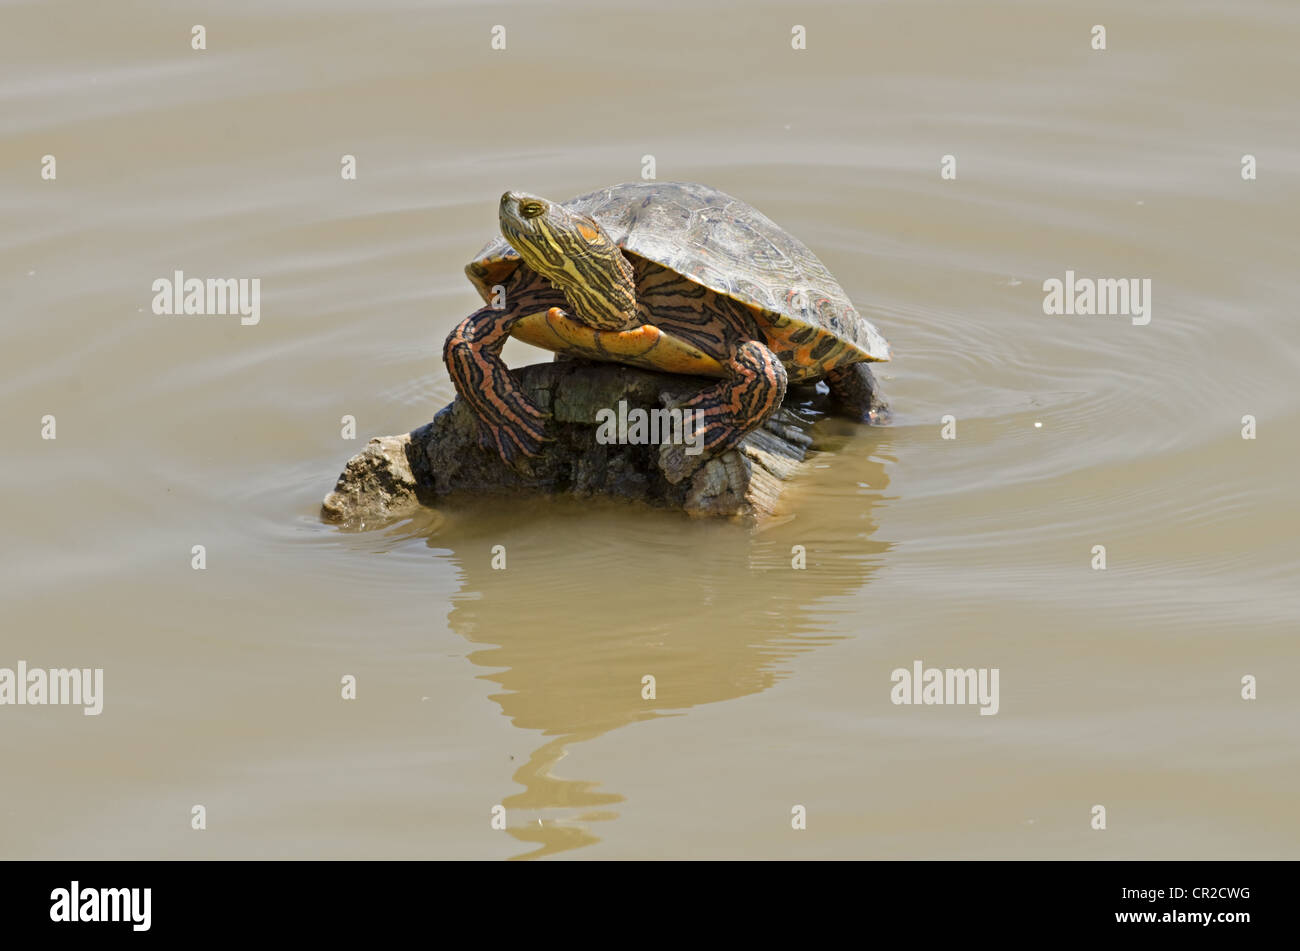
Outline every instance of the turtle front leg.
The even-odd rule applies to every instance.
[[[458,394],[471,407],[478,419],[480,444],[489,451],[495,451],[508,466],[517,471],[524,471],[524,458],[537,456],[546,437],[545,415],[519,388],[500,356],[511,327],[522,316],[516,312],[495,310],[486,306],[463,320],[449,335],[444,345],[443,358]]]
[[[706,461],[731,449],[775,412],[783,400],[787,384],[787,374],[780,361],[769,348],[750,339],[737,346],[725,365],[731,374],[729,378],[702,390],[683,402],[670,405],[692,415],[694,439],[680,443],[665,443],[660,446],[659,465],[669,482],[677,484],[702,466]]]

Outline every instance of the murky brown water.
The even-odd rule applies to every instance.
[[[588,857],[1295,857],[1300,850],[1297,433],[1300,422],[1296,214],[1300,197],[1300,8],[1289,2],[767,4],[588,4],[226,3],[0,4],[3,414],[5,529],[0,665],[104,667],[104,713],[65,707],[0,706],[0,855],[7,857],[507,857],[541,853]],[[317,521],[318,502],[363,439],[418,426],[454,394],[439,357],[443,336],[477,301],[461,267],[494,230],[497,196],[513,187],[561,198],[639,176],[649,154],[660,179],[700,180],[747,199],[812,246],[895,347],[885,378],[898,418],[888,430],[823,424],[820,454],[790,493],[791,515],[760,532],[605,504],[524,501],[453,509],[373,533],[347,534]],[[178,269],[192,276],[261,278],[261,321],[153,315],[151,282]],[[1042,282],[1065,274],[1152,280],[1152,320],[1044,316]],[[919,659],[929,666],[999,668],[1000,710],[891,704],[891,671]],[[1107,26],[1107,51],[1090,50],[1092,24]],[[342,415],[356,416],[360,440],[340,439]],[[207,51],[190,50],[193,23],[207,26]],[[490,569],[491,546],[506,545],[508,570]],[[342,155],[356,155],[358,180],[340,179]],[[808,569],[790,570],[791,546],[807,547]],[[358,699],[340,700],[342,675],[357,677]],[[807,27],[807,50],[790,49],[792,25]],[[1244,675],[1258,676],[1258,700],[1241,699]],[[207,830],[191,830],[192,805],[207,807]],[[496,804],[507,807],[508,833],[490,828]],[[957,180],[939,177],[942,155],[956,156]],[[1258,158],[1258,181],[1242,180],[1245,153]],[[493,25],[506,26],[507,50],[490,49]],[[793,805],[807,807],[807,830],[791,830]],[[657,700],[641,699],[643,675],[657,677]],[[1258,439],[1240,438],[1245,414],[1258,419]],[[57,179],[41,180],[43,155],[56,156]],[[206,546],[207,569],[191,569],[192,546]],[[1093,545],[1106,546],[1107,570],[1092,570]],[[942,416],[956,417],[957,439],[941,439]],[[539,355],[512,343],[515,364]]]

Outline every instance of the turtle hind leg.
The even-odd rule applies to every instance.
[[[525,457],[536,456],[547,437],[545,431],[545,414],[522,392],[499,355],[518,315],[485,307],[466,318],[448,335],[443,352],[444,361],[459,396],[467,402],[478,418],[480,442],[486,450],[496,452],[510,468],[522,471]]]
[[[844,413],[860,421],[874,424],[886,422],[889,416],[889,407],[880,390],[868,362],[859,362],[828,371],[824,376],[833,400]]]
[[[693,428],[684,427],[693,437],[680,443],[664,443],[660,445],[659,465],[670,483],[679,483],[708,460],[734,447],[749,433],[758,427],[776,411],[784,397],[787,384],[787,374],[779,359],[763,344],[751,340],[738,345],[725,365],[730,377],[703,389],[685,401],[670,404],[674,409],[679,408],[695,422]]]

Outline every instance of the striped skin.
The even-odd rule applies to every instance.
[[[750,340],[737,345],[727,364],[732,374],[730,378],[700,391],[685,401],[672,404],[686,411],[701,411],[703,415],[697,429],[702,435],[702,453],[694,456],[686,454],[686,445],[665,443],[660,446],[659,465],[670,483],[679,483],[710,459],[733,448],[750,432],[762,424],[780,405],[786,392],[787,374],[777,356],[763,344]]]
[[[633,331],[591,331],[591,346],[565,345],[562,352],[672,372],[685,370],[666,355],[683,355],[696,348],[696,358],[720,369],[726,378],[681,404],[681,409],[702,410],[703,454],[688,457],[682,444],[661,446],[660,465],[670,482],[679,482],[712,457],[732,448],[776,410],[784,396],[788,376],[779,356],[749,336],[762,332],[751,310],[691,283],[649,262],[638,262],[638,272],[643,276],[636,305],[638,318],[647,320]],[[505,311],[484,307],[462,321],[447,338],[443,357],[458,394],[469,404],[480,422],[480,443],[516,470],[522,469],[524,458],[536,455],[545,439],[545,416],[517,386],[499,355],[517,322],[557,326],[575,339],[583,327],[556,305],[567,303],[567,296],[527,267],[520,267],[506,279]]]
[[[832,398],[839,406],[840,411],[861,422],[879,424],[887,422],[890,416],[889,408],[879,391],[869,363],[857,362],[838,367],[828,372],[825,377]]]
[[[693,283],[745,305],[780,324],[783,318],[847,342],[867,361],[890,360],[890,347],[873,325],[859,314],[847,294],[812,251],[752,206],[714,188],[690,182],[634,182],[610,186],[558,204],[535,199],[549,208],[597,222],[612,241],[632,258],[653,262]],[[467,267],[467,275],[487,300],[489,287],[518,265],[520,255],[503,227],[502,236],[484,246]]]
[[[548,309],[563,301],[563,296],[537,275],[522,267],[506,283],[506,309],[481,308],[455,327],[444,344],[443,358],[458,394],[470,405],[478,419],[480,444],[487,450],[496,452],[507,465],[517,470],[523,470],[525,457],[536,456],[546,438],[545,415],[516,385],[500,355],[514,323],[527,315]]]
[[[545,277],[564,294],[573,313],[581,316],[581,322],[602,331],[626,331],[639,326],[634,271],[619,248],[592,218],[571,213],[561,206],[530,195],[508,192],[502,196],[499,212],[500,226],[503,235],[520,256],[525,265]]]
[[[670,482],[678,483],[709,459],[732,448],[778,409],[788,382],[827,378],[834,394],[858,401],[859,418],[874,419],[874,378],[859,362],[890,359],[889,346],[870,323],[862,319],[821,262],[808,250],[752,208],[713,189],[685,183],[616,186],[562,205],[513,191],[502,196],[499,215],[503,240],[488,245],[465,271],[486,300],[494,284],[507,284],[508,311],[480,310],[460,324],[448,339],[443,355],[458,390],[480,419],[482,443],[517,470],[545,438],[544,415],[518,390],[498,354],[509,335],[564,353],[663,370],[725,377],[679,406],[703,412],[703,454],[688,456],[683,445],[661,445],[660,464]]]
[[[775,353],[791,381],[798,382],[820,379],[836,367],[859,362],[862,358],[857,348],[848,342],[780,315],[761,313],[741,302],[714,292],[650,261],[634,257],[639,312],[642,320],[696,347],[723,363],[736,346],[746,340],[759,340]]]

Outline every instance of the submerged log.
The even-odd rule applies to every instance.
[[[528,462],[529,474],[516,473],[479,444],[476,420],[464,400],[456,399],[427,424],[405,435],[376,437],[350,461],[322,505],[322,518],[353,527],[367,527],[409,516],[422,505],[436,505],[463,495],[522,495],[532,492],[633,500],[702,517],[731,517],[759,520],[773,513],[785,483],[797,470],[812,443],[811,428],[819,413],[806,410],[815,389],[791,387],[783,406],[765,426],[748,435],[737,448],[711,460],[679,484],[670,484],[659,467],[659,445],[599,442],[597,413],[626,403],[627,409],[662,410],[664,395],[677,402],[716,381],[709,379],[668,375],[620,365],[564,360],[532,365],[511,372],[524,390],[551,417],[541,454]]]

